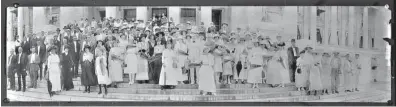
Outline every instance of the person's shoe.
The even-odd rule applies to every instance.
[[[97,94],[102,94],[102,91],[101,91]]]
[[[374,82],[377,82],[376,78],[375,80],[374,78]]]
[[[334,92],[337,94],[340,92],[336,91]]]
[[[356,87],[355,91],[359,91]]]
[[[83,90],[83,93],[87,93],[86,89],[84,92]]]

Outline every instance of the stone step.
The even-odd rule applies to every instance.
[[[197,89],[170,89],[166,90],[156,89],[143,89],[125,88],[108,88],[108,93],[116,93],[135,94],[142,94],[161,95],[200,95],[201,93],[201,91]],[[268,88],[247,89],[217,89],[217,90],[216,94],[220,95],[227,94],[249,94],[262,93],[279,92],[292,91],[297,90],[293,87],[284,87],[270,88],[266,87]],[[91,90],[92,93],[98,93],[99,91],[100,90],[96,87],[92,87]],[[83,91],[83,89],[74,88],[74,89],[68,91],[76,91],[82,93]],[[37,88],[40,89],[44,90],[47,88]],[[103,88],[102,91],[104,92]]]
[[[64,95],[76,97],[98,98],[113,99],[115,100],[113,101],[121,100],[142,101],[146,100],[149,101],[206,101],[227,100],[239,100],[258,99],[271,98],[280,97],[297,96],[301,96],[307,94],[304,92],[298,91],[294,91],[272,92],[263,93],[247,94],[225,94],[213,96],[214,95],[165,95],[143,94],[136,94],[114,93],[108,93],[108,95],[99,95],[96,93],[85,93],[69,91],[65,91],[60,93],[60,95]],[[48,98],[48,92],[42,89],[30,89],[26,92],[40,93],[45,95],[41,97]],[[22,93],[21,91],[19,94]]]
[[[160,85],[156,84],[138,84],[120,83],[116,86],[118,86],[118,88],[127,88],[144,89],[160,89],[161,87]],[[252,88],[253,85],[251,84],[218,84],[217,83],[216,88],[221,89],[241,89]],[[198,89],[198,85],[196,84],[180,84],[175,87],[177,89]],[[82,86],[80,81],[73,81],[74,87],[81,90],[85,88]],[[47,86],[47,82],[45,81],[41,81],[39,82],[38,83],[38,87],[45,87]],[[259,89],[260,88],[264,88],[269,87],[271,86],[268,84],[258,84]],[[294,87],[294,83],[287,83],[289,84],[285,84],[286,87]],[[27,85],[29,85],[29,84],[27,81]],[[95,86],[94,86],[92,87],[97,87]]]
[[[381,92],[375,92],[377,93],[373,93],[362,96],[358,98],[353,99],[345,100],[345,102],[373,102],[388,98],[387,93]],[[390,98],[389,99],[390,101]]]

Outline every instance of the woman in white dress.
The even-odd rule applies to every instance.
[[[111,84],[112,81],[111,80],[109,76],[109,73],[107,69],[107,52],[102,41],[98,41],[97,44],[97,46],[95,50],[95,54],[96,58],[95,63],[95,69],[98,81],[99,87],[99,93],[97,94],[101,94],[102,92],[102,87],[101,89],[102,85],[104,89],[104,93],[107,94],[107,88],[106,86]]]
[[[166,89],[173,88],[177,85],[179,80],[178,76],[177,72],[178,73],[177,69],[178,64],[176,52],[172,49],[172,44],[174,44],[170,41],[167,41],[165,48],[167,49],[163,50],[162,57],[162,66],[160,75],[159,84],[161,87],[161,89]]]
[[[216,84],[220,84],[220,79],[222,75],[223,71],[223,54],[226,53],[225,50],[225,48],[222,43],[219,36],[217,35],[215,36],[214,37],[214,41],[217,46],[215,48],[213,53],[215,64],[214,62],[215,78]]]
[[[226,43],[225,51],[223,59],[223,72],[222,76],[223,78],[223,82],[224,80],[226,84],[231,84],[231,79],[233,71],[233,62],[231,62],[235,59],[234,58],[231,54],[231,49],[234,49],[231,47],[231,43],[230,41]]]
[[[311,65],[312,67],[309,72],[309,90],[312,91],[308,93],[314,92],[314,95],[317,95],[318,91],[323,90],[321,75],[321,66],[320,61],[321,63],[321,57],[317,52],[313,52],[313,53],[307,55],[313,55],[313,59]]]
[[[124,74],[125,73],[129,74],[129,84],[134,84],[135,80],[136,73],[138,72],[138,57],[141,57],[138,54],[138,49],[134,43],[134,41],[132,41],[132,44],[127,46],[126,54],[125,58],[125,62],[126,66],[124,70]]]
[[[203,53],[200,58],[201,62],[200,60],[201,67],[199,70],[198,79],[199,77],[198,85],[198,89],[203,92],[203,95],[207,95],[209,92],[213,95],[216,95],[216,87],[214,73],[214,67],[212,66],[216,65],[214,63],[214,56],[210,54],[210,47],[206,47],[203,51]]]
[[[324,53],[321,60],[321,74],[322,84],[324,91],[323,89],[323,93],[325,93],[330,94],[328,93],[331,88],[331,77],[330,73],[331,75],[330,57],[331,57],[328,53]]]
[[[61,74],[60,63],[60,59],[58,55],[56,54],[57,48],[58,47],[54,46],[49,49],[50,51],[50,55],[48,56],[47,63],[48,69],[46,74],[48,75],[49,81],[50,81],[52,85],[50,95],[51,97],[56,92],[60,92],[61,90]]]
[[[282,65],[280,69],[279,67],[282,79],[281,83],[281,87],[285,87],[284,85],[288,83],[290,83],[289,71],[288,66],[288,59],[287,50],[284,48],[285,44],[282,40],[281,42],[281,36],[277,36],[277,41],[275,42],[276,46],[276,48],[279,50],[275,53],[279,54],[281,59],[280,62]]]
[[[148,57],[148,45],[149,45],[147,41],[145,36],[141,36],[137,47],[139,48],[138,55],[139,53],[138,61],[137,59],[138,65],[138,70],[136,74],[136,78],[135,79],[141,83],[148,83],[149,77],[149,73]]]
[[[177,43],[175,45],[175,53],[176,51],[178,56],[179,62],[180,67],[179,65],[180,68],[182,68],[178,70],[182,70],[181,71],[182,76],[180,77],[181,81],[185,81],[188,80],[188,76],[187,71],[188,65],[187,60],[188,62],[187,56],[188,58],[188,50],[186,41],[183,37],[179,36],[178,39]]]
[[[279,54],[275,54],[272,56],[273,57],[269,59],[268,64],[268,68],[266,77],[267,79],[267,83],[271,85],[273,87],[277,86],[281,86],[282,82],[281,69],[283,67],[281,62],[281,58]],[[270,46],[269,49],[269,51],[276,53],[277,49],[274,47]]]
[[[310,53],[308,52],[312,50],[312,48],[311,47],[307,47],[300,53],[300,57],[297,60],[297,68],[295,76],[296,80],[296,86],[298,89],[298,91],[302,90],[306,90],[304,89],[307,88],[308,83],[309,79],[309,71],[311,68],[312,67],[311,64],[313,61],[312,54],[311,56],[307,55]]]
[[[248,60],[249,62],[250,68],[248,72],[248,77],[249,77],[247,81],[248,83],[252,83],[253,85],[252,89],[253,88],[258,88],[257,84],[262,82],[261,79],[262,79],[262,75],[264,62],[263,55],[268,53],[265,52],[259,47],[258,42],[253,42],[254,46],[250,51],[248,56]]]
[[[115,88],[117,88],[117,85],[118,83],[123,81],[123,71],[124,55],[125,49],[122,48],[118,46],[118,43],[113,43],[113,45],[110,50],[109,54],[108,58],[109,57],[109,76],[110,76]]]

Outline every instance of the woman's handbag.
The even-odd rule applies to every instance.
[[[296,72],[299,74],[301,74],[301,68],[299,67],[297,67]]]

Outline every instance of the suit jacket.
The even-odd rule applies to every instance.
[[[23,50],[23,53],[30,54],[31,53],[30,49],[32,44],[30,39],[29,41],[25,41],[21,43],[21,46]]]
[[[72,68],[74,64],[72,57],[72,56],[69,51],[69,54],[66,55],[65,53],[62,53],[60,60],[61,60],[61,65],[63,70]]]
[[[41,62],[40,59],[39,55],[37,53],[34,55],[32,54],[28,55],[28,59],[26,60],[28,60],[27,64],[28,62],[27,67],[27,71],[36,71],[40,70],[39,65],[37,65]],[[36,58],[32,61],[31,58],[34,57]]]
[[[43,44],[41,45],[37,45],[37,51],[35,52],[37,52],[40,59],[40,63],[44,63],[45,60],[42,59],[45,59],[47,51],[45,50],[47,50],[45,45]],[[41,47],[38,47],[39,46]]]
[[[61,42],[57,40],[54,40],[53,43],[58,49],[57,52],[58,54],[62,52],[60,46],[61,48]]]
[[[81,52],[81,48],[80,41],[75,41],[76,43],[75,45],[74,41],[70,44],[70,48],[69,51],[74,62],[74,63],[78,63],[78,62],[80,58],[79,56]]]
[[[22,53],[20,58],[19,61],[20,59],[20,64],[18,64],[18,60],[19,54],[18,54],[13,57],[16,57],[12,59],[14,60],[13,62],[15,66],[14,66],[17,73],[19,74],[26,75],[27,63],[28,65],[27,61],[28,63],[28,58],[26,53]]]
[[[294,57],[293,50],[292,46],[291,48],[290,46],[287,50],[288,57],[289,61],[289,63],[295,63],[297,59],[298,56],[300,56],[299,52],[299,48],[297,47],[295,47],[297,57]]]

